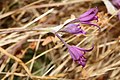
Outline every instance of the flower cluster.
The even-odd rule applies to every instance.
[[[95,8],[93,8],[84,13],[77,18],[71,21],[67,24],[66,24],[64,29],[60,31],[63,31],[74,34],[85,34],[86,33],[83,29],[79,28],[80,24],[86,24],[96,26],[100,31],[100,28],[97,24],[93,23],[92,22],[92,21],[97,20],[98,22],[98,16],[97,15],[98,11],[97,7]],[[73,27],[74,27],[74,28],[73,29]]]
[[[97,8],[93,8],[89,10],[88,11],[81,15],[79,15],[81,16],[77,18],[66,24],[64,28],[61,30],[59,31],[61,32],[65,32],[73,34],[77,34],[75,35],[80,34],[86,34],[86,33],[82,28],[81,30],[80,24],[85,24],[92,25],[98,27],[99,30],[101,28],[97,25],[91,22],[94,20],[97,20],[98,22],[97,12],[98,14],[98,9]],[[90,49],[79,48],[79,47],[72,45],[72,46],[68,44],[61,38],[57,32],[55,32],[55,34],[63,43],[68,49],[69,52],[73,60],[78,62],[80,65],[84,67],[86,63],[87,60],[86,59],[84,56],[85,53],[93,50],[94,47],[93,47]]]
[[[120,9],[120,0],[112,0],[113,5],[118,9]],[[120,10],[118,13],[119,21],[120,19]]]

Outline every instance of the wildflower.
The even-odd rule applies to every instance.
[[[97,8],[93,8],[89,10],[81,15],[80,16],[79,18],[80,22],[87,22],[95,20],[98,20],[98,17],[96,16],[98,12],[98,9]]]
[[[86,59],[84,56],[85,53],[90,51],[93,50],[94,47],[92,47],[92,48],[88,50],[83,48],[81,48],[74,46],[69,46],[68,49],[69,52],[74,61],[76,61],[81,65],[84,67],[86,63],[87,60]]]
[[[78,26],[80,26],[80,24],[69,24],[65,26],[66,27],[59,31],[67,32],[73,34],[86,34],[86,32]]]
[[[76,61],[81,65],[84,67],[86,63],[87,60],[86,59],[84,56],[85,53],[90,51],[93,50],[94,47],[92,47],[92,48],[87,50],[87,49],[76,47],[78,46],[71,46],[66,43],[56,32],[55,34],[63,43],[63,45],[64,43],[66,47],[67,47],[70,54],[74,61]]]
[[[98,22],[98,15],[97,17],[98,10],[97,6],[96,8],[93,8],[87,11],[81,15],[79,15],[81,16],[77,18],[70,22],[70,23],[74,23],[79,22],[83,24],[87,24],[95,26],[99,28],[100,31],[100,27],[96,24],[95,24],[90,21],[97,20]]]
[[[112,0],[113,5],[118,9],[120,9],[120,0]],[[120,19],[120,12],[119,10],[118,15],[119,21]]]

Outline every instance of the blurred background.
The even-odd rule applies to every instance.
[[[119,8],[114,5],[110,0],[0,0],[0,79],[3,80],[120,80],[120,20],[118,16]],[[98,19],[97,25],[99,25],[102,31],[98,31],[97,28],[89,25],[81,24],[82,29],[83,29],[88,33],[85,35],[78,35],[78,36],[70,34],[65,33],[61,33],[62,37],[68,44],[73,45],[77,45],[82,48],[90,49],[93,43],[95,48],[90,52],[86,53],[85,56],[87,58],[87,62],[85,67],[83,67],[77,63],[73,61],[67,49],[59,39],[53,34],[48,31],[49,29],[64,23],[67,20],[71,18],[78,17],[85,12],[90,9],[96,7],[97,7],[99,11],[97,15]]]

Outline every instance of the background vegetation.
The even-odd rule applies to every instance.
[[[0,79],[3,80],[55,80],[83,80],[105,80],[109,79],[114,80],[120,80],[120,21],[116,15],[117,11],[112,15],[113,10],[111,9],[112,5],[108,7],[104,4],[104,0],[0,0],[0,56]],[[96,27],[91,26],[87,25],[80,25],[86,32],[87,30],[87,35],[77,35],[79,36],[68,34],[62,34],[62,38],[68,43],[72,45],[77,45],[83,48],[90,48],[94,43],[94,49],[90,52],[86,53],[85,57],[87,58],[87,65],[83,68],[71,59],[71,57],[68,52],[66,48],[59,39],[54,36],[54,34],[46,32],[45,28],[48,29],[59,25],[64,23],[68,19],[73,17],[77,17],[86,11],[91,8],[98,6],[99,11],[98,15],[99,19],[97,23],[101,28],[101,31],[99,32]]]

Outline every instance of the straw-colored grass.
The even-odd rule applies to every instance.
[[[79,80],[116,80],[120,80],[120,36],[119,38],[120,32],[120,21],[117,17],[116,14],[118,11],[111,15],[106,11],[107,9],[103,2],[105,0],[35,0],[37,1],[31,0],[11,0],[5,1],[1,0],[0,3],[0,40],[0,80],[42,80]],[[58,29],[63,26],[65,21],[71,18],[77,17],[84,12],[89,9],[96,6],[97,6],[99,10],[98,16],[100,21],[96,22],[101,28],[101,31],[98,31],[96,27],[88,25],[80,25],[87,33],[86,35],[80,35],[76,36],[71,34],[61,33],[63,39],[69,44],[78,46],[84,48],[89,49],[94,43],[94,49],[90,52],[86,53],[85,56],[87,59],[87,64],[83,69],[78,63],[74,62],[69,54],[67,49],[59,39],[55,35],[50,32],[51,29]]]

